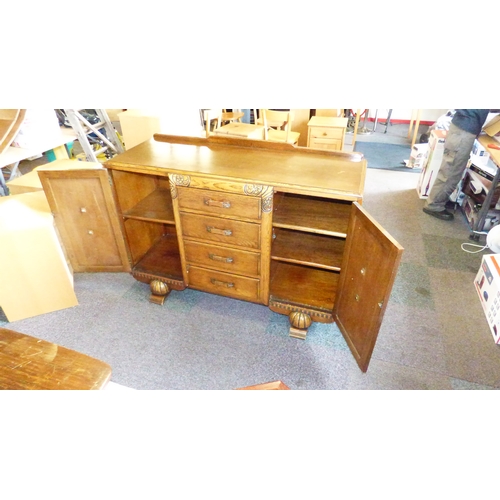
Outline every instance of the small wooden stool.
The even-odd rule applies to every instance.
[[[102,389],[111,378],[111,367],[106,363],[88,356],[43,340],[0,327],[0,389],[17,390],[27,389],[36,390],[93,390]]]

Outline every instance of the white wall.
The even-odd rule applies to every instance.
[[[423,121],[428,121],[435,122],[438,118],[446,113],[449,109],[421,109],[420,120]],[[416,111],[418,110],[406,109],[393,109],[391,119],[396,120],[410,120],[412,116],[412,111]],[[383,119],[382,120],[386,118],[389,110],[387,109],[378,109],[378,120]],[[371,108],[369,111],[368,117],[374,118],[376,110]]]

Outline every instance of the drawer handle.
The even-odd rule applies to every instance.
[[[211,278],[211,283],[215,285],[222,286],[229,288],[230,288],[234,287],[234,283],[221,281],[214,278]]]
[[[206,198],[204,200],[204,204],[208,206],[212,206],[222,208],[231,208],[231,203],[228,201],[218,201]]]
[[[206,228],[207,232],[211,233],[216,234],[227,236],[231,236],[232,235],[232,231],[228,229],[221,229],[215,228],[211,226],[207,226]]]
[[[233,263],[234,259],[231,257],[224,257],[220,256],[210,253],[209,256],[209,258],[215,261],[227,263]]]

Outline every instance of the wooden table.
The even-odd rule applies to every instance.
[[[236,137],[252,139],[264,139],[264,127],[261,125],[250,124],[237,122],[233,122],[226,125],[220,127],[214,130],[214,134],[219,135]]]
[[[19,390],[25,389],[52,390],[95,390],[103,388],[111,377],[111,367],[104,362],[83,354],[31,336],[0,327],[0,389]]]

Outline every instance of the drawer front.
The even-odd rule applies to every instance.
[[[209,190],[178,187],[178,204],[181,211],[186,209],[200,211],[209,214],[240,218],[246,218],[258,220],[261,218],[261,198],[257,197]]]
[[[187,263],[216,269],[232,273],[248,276],[259,276],[260,262],[260,254],[231,248],[192,242],[185,242],[184,248]]]
[[[258,279],[243,277],[221,272],[203,269],[194,266],[190,266],[188,271],[189,281],[189,287],[203,291],[233,298],[255,302],[259,302],[259,289],[260,283]]]
[[[260,224],[193,214],[181,213],[180,216],[183,235],[184,238],[193,238],[220,243],[224,245],[231,245],[255,249],[260,249]]]
[[[312,138],[321,138],[340,139],[342,138],[344,129],[342,128],[337,128],[315,127],[311,127],[310,134]]]
[[[342,148],[342,141],[338,139],[329,139],[311,138],[310,142],[309,147],[319,149],[336,150],[340,151]]]

